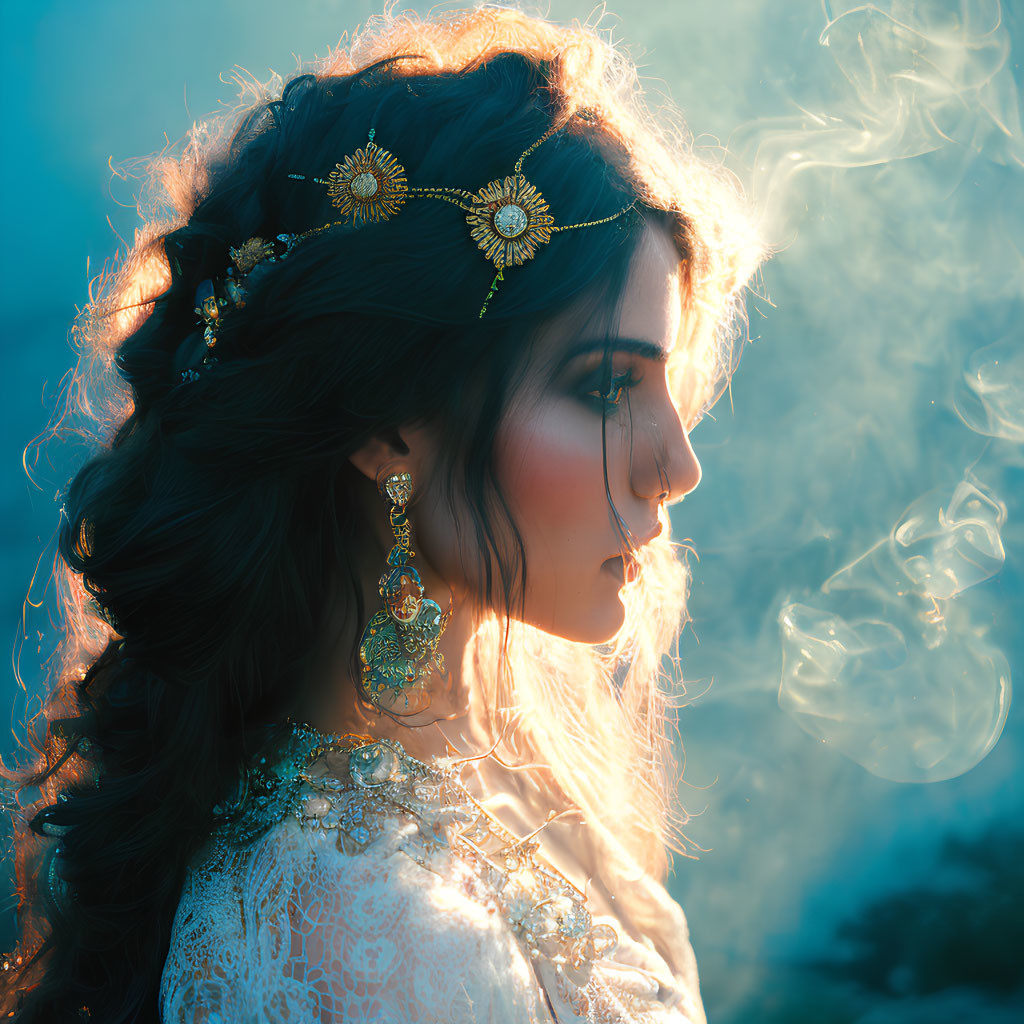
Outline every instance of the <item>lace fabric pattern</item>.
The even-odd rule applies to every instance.
[[[649,1024],[704,1024],[697,995],[683,991],[656,952],[617,933],[612,918],[592,918],[576,888],[542,860],[537,841],[518,839],[483,811],[459,782],[457,763],[435,758],[429,766],[408,756],[398,744],[361,737],[330,738],[296,725],[289,736],[248,778],[246,789],[190,865],[179,904],[159,992],[162,1024],[442,1024]]]

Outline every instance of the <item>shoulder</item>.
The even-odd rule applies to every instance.
[[[327,1021],[549,1021],[539,1002],[536,979],[500,913],[478,898],[457,860],[423,846],[413,824],[396,819],[359,852],[342,851],[331,832],[304,831],[293,819],[284,819],[246,851],[207,859],[192,871],[183,893],[161,987],[162,1020],[167,1024],[206,1019],[196,1011],[221,1013],[226,1021],[316,1019]]]

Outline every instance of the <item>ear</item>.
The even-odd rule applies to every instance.
[[[390,432],[374,435],[349,456],[349,461],[365,476],[376,484],[379,476],[385,468],[399,470],[404,469],[410,454],[410,449],[396,429]]]

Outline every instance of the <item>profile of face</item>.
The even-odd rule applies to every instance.
[[[612,347],[610,387],[604,366],[607,336],[591,337],[580,325],[588,319],[577,309],[568,309],[548,324],[521,387],[515,393],[500,426],[494,453],[496,477],[508,503],[525,548],[526,582],[523,619],[546,632],[579,642],[600,643],[611,639],[624,623],[625,610],[619,593],[635,567],[622,553],[628,549],[615,513],[638,548],[660,533],[659,506],[678,500],[698,485],[701,471],[669,389],[665,362],[677,339],[681,317],[678,252],[666,230],[648,225],[629,269]],[[481,585],[475,577],[478,558],[464,547],[471,532],[442,496],[443,489],[427,469],[431,461],[429,432],[401,432],[413,455],[426,470],[423,487],[410,513],[418,549],[430,575],[440,577],[458,600]]]

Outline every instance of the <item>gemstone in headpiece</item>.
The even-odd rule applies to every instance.
[[[528,218],[526,213],[519,205],[508,203],[498,209],[494,216],[494,227],[503,236],[507,238],[515,238],[522,234],[528,226]]]
[[[371,172],[364,172],[359,174],[352,180],[350,188],[354,196],[360,199],[365,200],[373,196],[378,190],[379,186],[377,180]]]
[[[360,220],[386,220],[396,214],[405,201],[408,187],[404,168],[391,153],[370,142],[367,146],[345,157],[326,178],[328,192],[332,202],[341,212],[344,217],[350,216],[357,227]]]
[[[520,265],[533,257],[538,246],[550,240],[554,221],[545,198],[522,175],[518,174],[493,181],[475,193],[467,219],[474,241],[499,270],[513,264]]]

